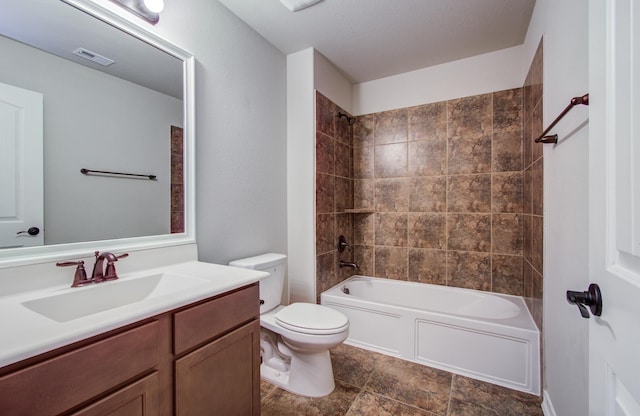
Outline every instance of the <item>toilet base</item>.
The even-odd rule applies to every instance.
[[[307,354],[297,352],[291,356],[289,371],[280,371],[263,363],[260,367],[260,374],[262,379],[294,394],[314,398],[326,396],[334,390],[335,386],[329,350],[320,352]]]

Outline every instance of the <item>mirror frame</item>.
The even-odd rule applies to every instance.
[[[192,54],[130,20],[117,12],[90,0],[59,0],[69,6],[74,7],[143,41],[183,61],[183,87],[184,121],[183,119],[185,198],[184,204],[185,220],[185,232],[181,233],[139,237],[48,245],[0,250],[0,268],[13,267],[75,258],[90,257],[95,250],[124,251],[132,251],[191,244],[195,244],[195,76],[195,58]]]

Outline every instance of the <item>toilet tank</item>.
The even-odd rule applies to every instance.
[[[270,274],[267,278],[260,280],[259,285],[260,298],[261,302],[260,309],[260,314],[270,311],[281,304],[286,264],[286,254],[268,253],[252,257],[235,260],[229,263],[230,266],[235,267],[264,271]]]

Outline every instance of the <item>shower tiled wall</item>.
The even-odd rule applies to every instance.
[[[358,116],[353,127],[337,113],[347,113],[318,92],[316,98],[316,286],[317,294],[356,273],[351,269],[339,269],[338,260],[355,261],[361,266],[358,274],[476,289],[524,296],[537,324],[542,325],[542,149],[532,139],[542,131],[542,46],[539,46],[524,87],[418,106]],[[353,246],[340,255],[336,249],[337,239],[342,233]]]
[[[519,88],[356,117],[354,128],[353,148],[354,160],[354,208],[371,211],[353,215],[355,259],[361,266],[361,273],[373,276],[523,295],[523,231],[522,112],[523,90]]]
[[[543,46],[541,41],[530,67],[523,89],[524,150],[523,155],[524,185],[524,243],[523,247],[524,261],[524,294],[529,308],[539,328],[542,329],[543,256],[543,144],[535,143],[534,139],[542,133],[543,129],[542,115],[543,67]]]
[[[338,237],[343,234],[348,242],[353,242],[352,214],[344,212],[353,208],[352,149],[352,129],[348,121],[349,114],[317,91],[316,96],[316,285],[317,295],[353,274],[353,269],[337,267],[339,260],[352,261],[352,253],[351,249],[339,254],[337,248]],[[339,113],[344,113],[348,117],[338,117]]]

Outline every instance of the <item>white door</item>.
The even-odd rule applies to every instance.
[[[42,245],[44,241],[43,224],[43,98],[42,94],[0,83],[0,249],[4,248]]]
[[[590,280],[599,284],[602,295],[602,316],[591,318],[589,329],[590,346],[589,397],[589,415],[640,415],[640,3],[636,0],[590,0],[589,37],[590,69],[590,148]]]

